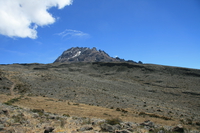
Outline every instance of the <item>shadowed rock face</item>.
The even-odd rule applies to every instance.
[[[92,48],[92,49],[84,47],[85,48],[81,47],[73,47],[63,52],[62,55],[57,58],[54,62],[54,63],[59,62],[63,63],[64,62],[111,62],[116,61],[114,62],[125,61],[123,60],[118,58],[114,58],[110,57],[107,53],[101,50],[97,50],[96,48]]]

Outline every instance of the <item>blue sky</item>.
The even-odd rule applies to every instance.
[[[32,14],[37,13],[37,17],[29,17],[28,21],[21,21],[24,17],[17,14],[13,14],[19,21],[21,25],[11,26],[7,26],[9,23],[5,21],[5,25],[0,24],[0,64],[25,63],[52,63],[63,51],[73,47],[94,47],[103,50],[113,57],[117,56],[126,60],[142,61],[144,63],[159,64],[163,65],[184,67],[200,69],[200,0],[72,0],[64,0],[65,4],[60,3],[55,1],[55,3],[51,3],[51,6],[47,5],[41,6],[40,3],[34,4],[34,9],[41,9],[44,7],[46,12],[52,15],[46,18],[44,13],[39,13],[34,10],[28,10],[32,8],[22,10],[26,15],[25,16]],[[0,10],[7,6],[12,6],[0,0]],[[27,27],[31,28],[31,32],[3,32],[6,31],[26,31]],[[0,22],[4,20],[1,10],[0,12]],[[22,3],[20,7],[26,7],[26,3]],[[17,4],[11,8],[13,9]]]

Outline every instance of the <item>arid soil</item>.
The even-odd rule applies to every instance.
[[[35,106],[31,106],[32,103],[45,110],[55,113],[54,110],[58,113],[64,114],[62,106],[75,106],[77,109],[71,109],[66,114],[73,115],[81,115],[86,118],[90,116],[105,119],[111,117],[119,117],[124,120],[141,122],[146,119],[152,120],[155,122],[168,125],[173,124],[182,124],[199,130],[200,121],[200,70],[184,68],[147,64],[125,63],[105,63],[95,62],[93,63],[68,63],[64,64],[60,63],[48,64],[22,64],[0,65],[0,85],[1,99],[7,95],[13,96],[22,95],[27,98],[16,102],[17,106],[21,106],[29,108],[36,108]],[[39,97],[47,99],[56,99],[52,105],[48,103],[38,105],[36,101],[28,103],[28,99],[33,99],[38,96],[38,103],[42,103],[39,99]],[[60,102],[66,103],[64,105],[60,106]],[[97,113],[93,113],[93,110],[97,111],[101,111]],[[75,103],[75,105],[67,105],[71,103]],[[9,99],[5,99],[4,103]]]

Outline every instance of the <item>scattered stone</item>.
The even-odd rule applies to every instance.
[[[121,123],[121,127],[124,129],[126,129],[132,132],[135,131],[132,129],[138,126],[138,125],[134,123],[130,122],[124,122],[126,123]]]
[[[8,133],[14,133],[16,131],[12,128],[10,129],[9,129],[5,132]]]
[[[93,127],[96,123],[94,122],[92,122]]]
[[[164,112],[160,109],[156,110],[159,112]]]
[[[78,130],[78,131],[82,131],[93,130],[93,127],[89,125],[85,125],[87,126],[84,126],[79,129]]]
[[[170,131],[172,128],[171,126],[163,126],[164,130]],[[159,128],[159,127],[158,126],[158,128]]]
[[[200,126],[200,121],[196,122],[196,125],[199,126]]]
[[[194,130],[192,131],[189,132],[191,133],[200,133],[200,131]]]
[[[116,133],[132,133],[128,130],[124,129],[122,130],[118,130],[114,132]]]
[[[154,127],[154,123],[149,120],[145,121],[139,125],[150,127]]]
[[[165,133],[165,131],[164,130],[160,130],[156,133]]]
[[[184,129],[183,126],[179,124],[180,125],[178,125],[171,130],[174,132],[184,133]]]
[[[149,132],[153,132],[154,130],[154,128],[149,128]]]
[[[38,118],[39,116],[39,114],[35,113],[34,112],[32,117],[34,118]]]
[[[105,123],[101,125],[101,131],[104,131],[113,132],[113,127],[110,125]]]
[[[109,132],[113,132],[117,130],[120,130],[121,126],[120,128],[120,125],[113,125],[113,126],[106,123],[102,124],[101,125],[101,131]]]
[[[182,121],[183,123],[188,125],[192,125],[192,119],[186,118],[188,119],[183,119]]]
[[[47,118],[51,119],[55,119],[57,117],[53,116],[50,116]]]
[[[128,131],[133,132],[134,132],[133,128],[127,128]]]
[[[10,112],[6,109],[2,109],[2,112],[6,115],[10,114],[8,113]]]
[[[44,133],[48,133],[52,132],[55,128],[51,127],[44,127],[45,130]]]
[[[4,125],[2,124],[0,124],[0,131],[4,130]]]
[[[113,126],[115,130],[121,130],[121,126],[118,124],[117,124]]]
[[[125,123],[128,127],[132,127],[132,123],[131,122],[127,122]]]

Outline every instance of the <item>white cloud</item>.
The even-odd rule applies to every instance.
[[[68,5],[72,4],[72,0],[0,0],[0,34],[11,37],[19,37],[24,38],[28,37],[33,39],[37,38],[37,32],[36,30],[38,26],[43,26],[51,24],[55,22],[55,18],[47,11],[52,7],[58,7],[58,9],[61,9]]]
[[[89,34],[85,33],[81,31],[76,30],[66,29],[66,30],[60,33],[57,33],[57,35],[64,37],[89,37]]]

